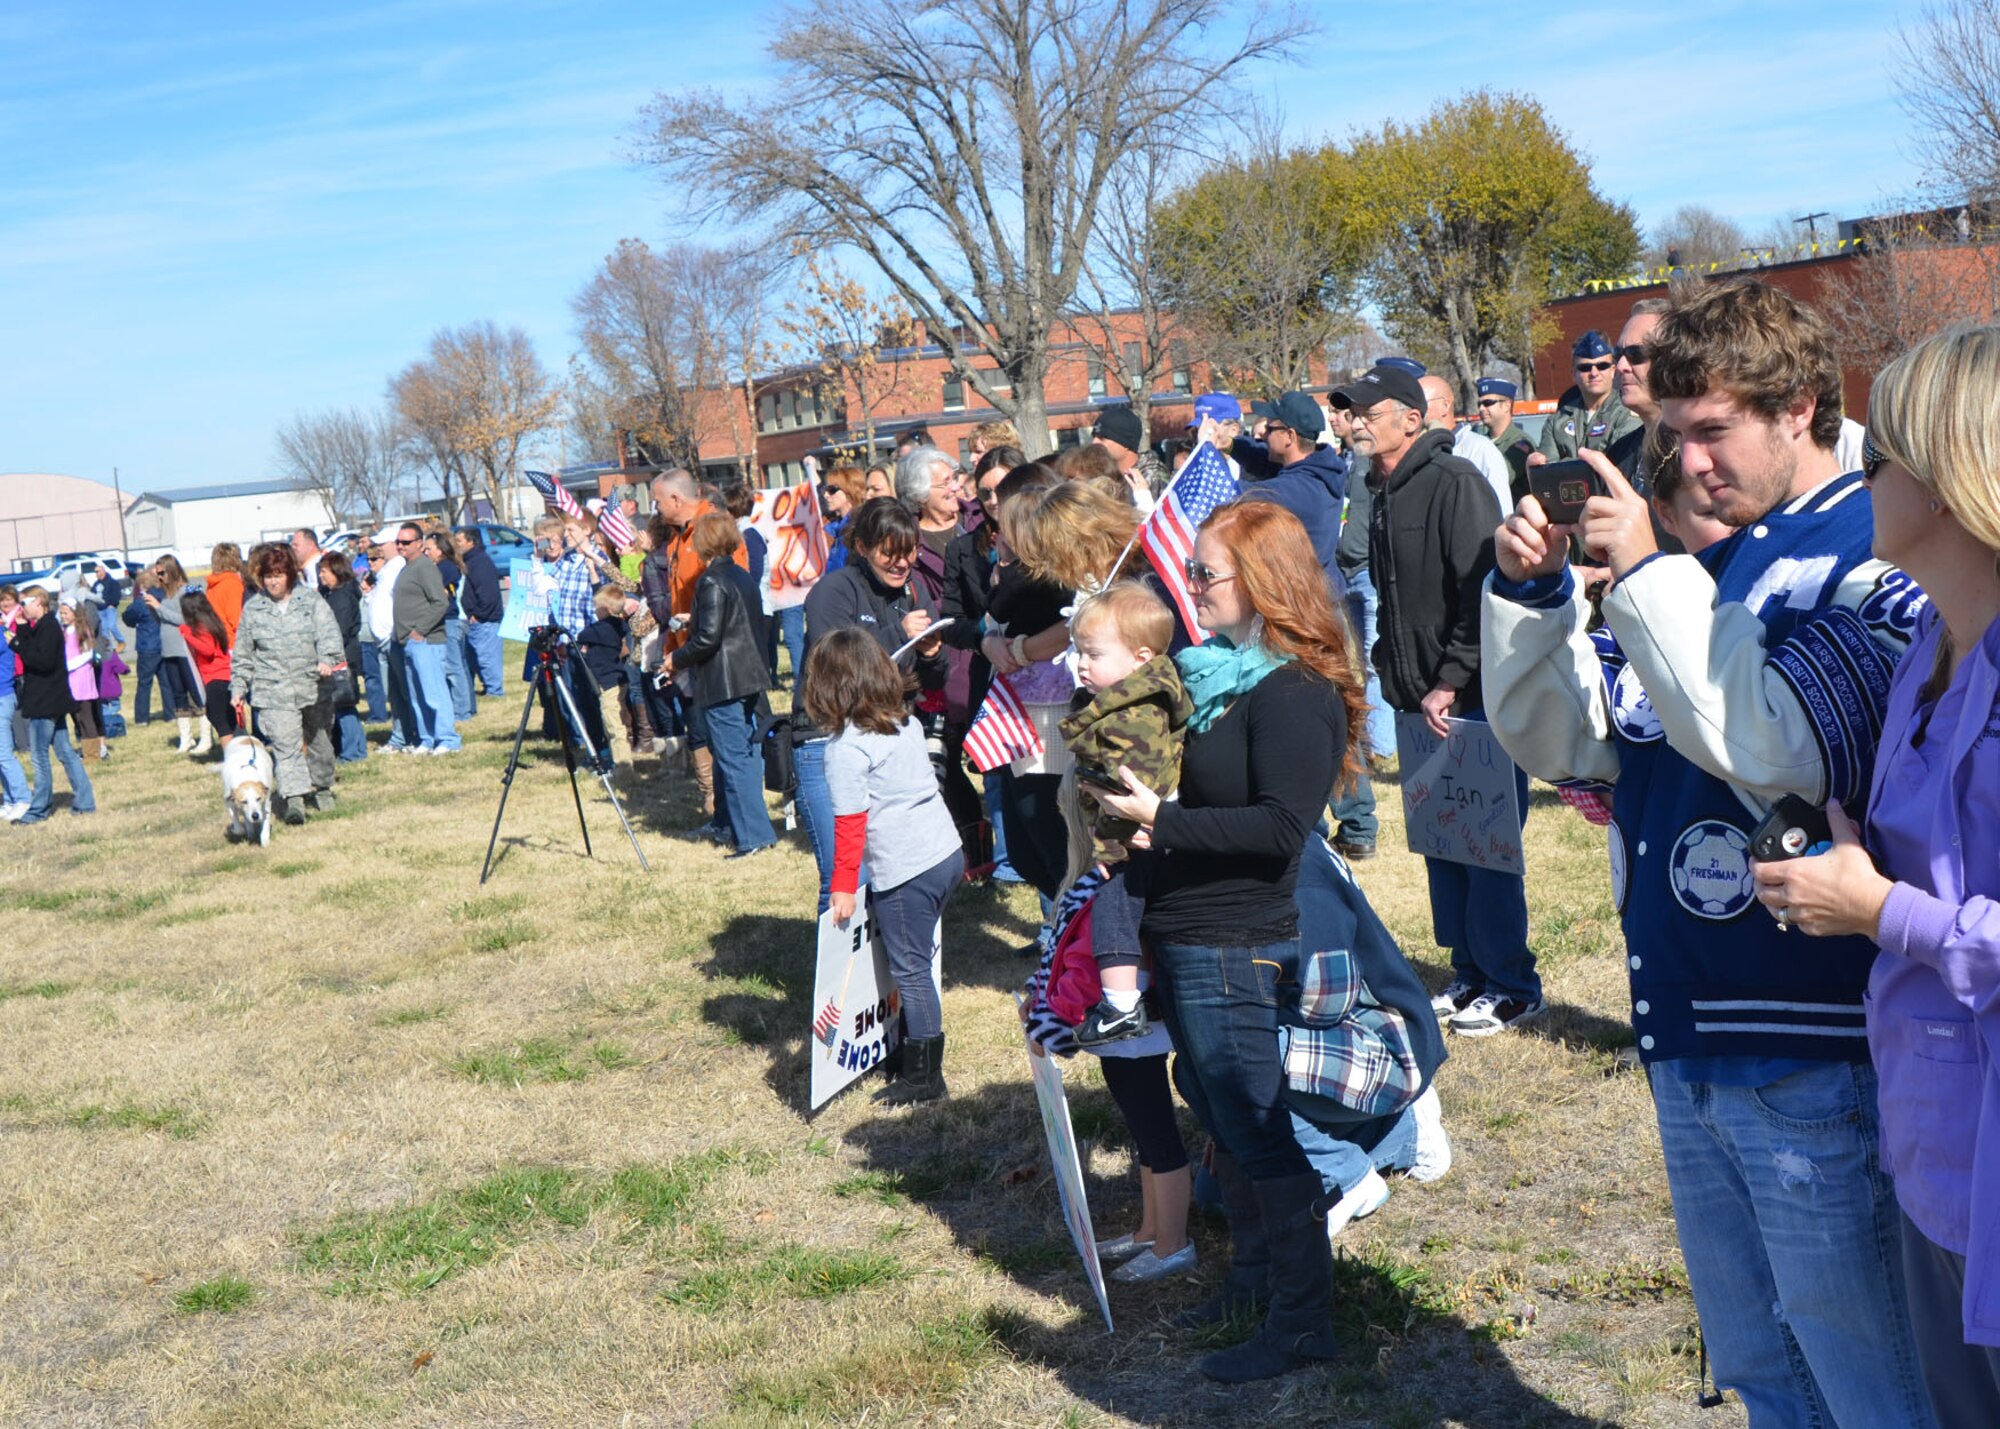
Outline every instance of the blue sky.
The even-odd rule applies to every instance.
[[[557,373],[574,347],[568,301],[620,237],[673,238],[669,196],[625,157],[636,113],[658,88],[692,84],[746,96],[773,79],[759,22],[776,4],[399,0],[351,5],[54,5],[15,0],[0,15],[0,470],[55,471],[106,479],[116,464],[128,491],[268,476],[275,430],[297,411],[378,403],[386,377],[419,354],[433,330],[484,318],[525,327]],[[1264,72],[1255,83],[1302,139],[1419,116],[1438,98],[1483,85],[1533,92],[1594,162],[1600,188],[1655,222],[1684,202],[1703,202],[1754,227],[1805,210],[1865,213],[1911,180],[1905,125],[1886,75],[1897,14],[1854,3],[1729,5],[1688,0],[1671,8],[1409,4],[1357,29],[1348,5],[1306,4],[1327,26],[1296,66]]]

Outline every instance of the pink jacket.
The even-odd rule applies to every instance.
[[[75,627],[64,627],[64,643],[71,696],[80,701],[94,701],[100,698],[98,686],[98,673],[93,664],[92,653],[82,648]]]

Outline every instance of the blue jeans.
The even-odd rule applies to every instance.
[[[161,659],[160,651],[156,648],[150,651],[142,650],[137,653],[135,721],[142,724],[151,722],[151,701],[155,685],[159,678]],[[166,697],[162,691],[163,703]]]
[[[388,697],[384,672],[384,661],[377,644],[371,639],[362,641],[361,650],[362,661],[361,676],[366,702],[366,717],[369,722],[383,722],[390,718]]]
[[[63,721],[31,719],[29,723],[34,785],[29,809],[19,822],[29,824],[46,820],[52,811],[53,795],[50,756],[51,746],[62,764],[72,791],[71,813],[88,814],[95,809],[94,792],[81,757],[70,741]]]
[[[490,696],[504,695],[502,672],[502,641],[498,623],[466,621],[463,626],[470,665],[476,666],[481,693]]]
[[[404,644],[391,640],[381,646],[382,664],[385,671],[391,724],[391,733],[387,748],[400,750],[419,747],[421,743],[415,714],[409,669]]]
[[[1287,1086],[1283,1094],[1292,1118],[1292,1131],[1329,1193],[1340,1194],[1353,1189],[1372,1168],[1378,1171],[1406,1168],[1416,1163],[1418,1132],[1414,1112],[1407,1107],[1371,1150],[1345,1138],[1359,1126],[1374,1124],[1357,1120],[1354,1112],[1334,1099]],[[1289,1034],[1281,1030],[1280,1057],[1285,1055]]]
[[[1435,941],[1449,950],[1453,978],[1498,997],[1532,1001],[1542,997],[1542,983],[1529,945],[1524,876],[1426,857]],[[1527,774],[1516,767],[1516,796],[1523,826],[1527,816]],[[1483,720],[1483,714],[1473,710],[1462,717]]]
[[[726,820],[738,850],[758,849],[777,842],[764,800],[761,751],[757,748],[757,698],[753,696],[708,706],[704,711],[710,736],[718,820]]]
[[[355,705],[346,704],[335,707],[335,741],[338,762],[359,762],[368,756],[366,729]]]
[[[402,647],[420,744],[427,749],[457,750],[463,746],[455,730],[448,677],[449,651],[446,645],[412,639]]]
[[[1367,671],[1366,695],[1370,708],[1367,730],[1370,753],[1384,757],[1394,756],[1397,751],[1394,715],[1383,699],[1379,677],[1369,656],[1378,635],[1379,599],[1369,571],[1365,569],[1347,578],[1346,604],[1350,622],[1360,641],[1360,658]]]
[[[1001,810],[1001,782],[996,774],[983,777],[982,803],[991,833],[994,859],[992,877],[995,881],[1005,883],[1021,883],[1025,881],[1009,861],[1005,833],[1005,825]]]
[[[1273,1180],[1310,1173],[1314,1169],[1295,1136],[1285,1096],[1278,1037],[1280,983],[1297,984],[1300,945],[1296,938],[1284,943],[1233,947],[1162,942],[1155,946],[1155,973],[1162,986],[1163,1016],[1177,1052],[1173,1074],[1183,1096],[1207,1130],[1253,1180]]]
[[[471,719],[477,711],[465,644],[465,624],[457,617],[448,617],[444,624],[446,661],[445,670],[454,720],[459,723]]]
[[[942,1034],[941,1005],[932,975],[934,936],[945,905],[963,878],[964,866],[963,851],[955,848],[929,869],[889,889],[870,891],[870,916],[883,941],[886,960],[901,996],[905,1034],[911,1038],[928,1038]]]
[[[1364,765],[1353,788],[1335,794],[1329,803],[1329,810],[1335,825],[1333,841],[1337,843],[1372,846],[1377,842],[1379,826],[1376,797]]]
[[[820,738],[795,746],[794,761],[797,788],[795,803],[798,816],[811,844],[819,874],[818,914],[825,914],[830,902],[830,888],[834,851],[834,813],[825,771],[825,756],[828,739]]]
[[[1649,1069],[1679,1238],[1717,1382],[1739,1393],[1755,1428],[1933,1424],[1906,1304],[1898,1206],[1878,1160],[1877,1077],[1868,1062],[1826,1062],[1755,1087],[1684,1081],[1670,1063]]]
[[[13,726],[17,703],[17,696],[11,690],[0,697],[0,803],[11,805],[28,803],[31,790],[15,754]],[[11,651],[0,650],[0,658],[12,659]]]
[[[803,603],[775,611],[769,618],[772,646],[772,669],[775,680],[777,673],[775,654],[777,642],[782,641],[788,653],[792,675],[792,688],[796,691],[798,674],[802,670],[805,659],[805,612]]]

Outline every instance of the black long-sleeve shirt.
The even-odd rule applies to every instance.
[[[1189,737],[1183,758],[1178,800],[1162,803],[1154,824],[1153,843],[1160,853],[1145,888],[1144,934],[1163,942],[1251,946],[1288,939],[1297,933],[1295,888],[1301,852],[1330,796],[1349,738],[1344,705],[1333,685],[1292,663],[1267,675],[1205,732]]]

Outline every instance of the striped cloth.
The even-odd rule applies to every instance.
[[[596,517],[599,531],[610,540],[615,550],[626,551],[636,546],[636,535],[616,503],[598,499],[594,499],[587,503],[588,510]]]
[[[542,497],[547,508],[562,515],[582,519],[585,514],[571,493],[559,482],[547,473],[533,470],[526,470],[522,473]]]
[[[965,737],[964,750],[973,767],[983,774],[1016,760],[1041,754],[1045,748],[1044,742],[1005,676],[996,675]]]
[[[1139,543],[1165,586],[1192,638],[1198,643],[1208,636],[1195,619],[1194,602],[1186,580],[1184,562],[1192,556],[1197,532],[1204,521],[1218,507],[1236,499],[1241,488],[1222,454],[1211,444],[1203,442],[1176,475],[1156,507],[1140,528]]]

